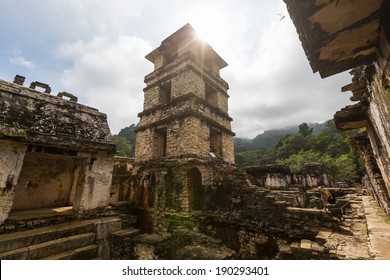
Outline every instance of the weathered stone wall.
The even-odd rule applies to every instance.
[[[110,203],[127,200],[131,199],[129,193],[128,195],[129,189],[129,185],[128,181],[131,176],[134,166],[134,158],[120,157],[114,157],[114,164],[112,182],[110,189]]]
[[[76,199],[73,207],[80,212],[91,209],[104,207],[108,206],[110,194],[110,186],[111,186],[114,161],[113,154],[109,152],[100,151],[92,154],[81,152],[77,155],[87,159],[87,164],[84,171],[82,187],[76,195]]]
[[[210,145],[209,132],[208,127],[202,124],[201,120],[195,117],[187,117],[180,120],[176,120],[171,122],[169,127],[167,149],[167,156],[172,156],[177,157],[188,154],[197,154],[201,156],[208,156],[208,152],[210,151]]]
[[[4,221],[11,210],[18,210],[73,205],[74,210],[81,212],[108,206],[113,164],[114,146],[108,125],[106,115],[95,109],[77,103],[77,97],[65,92],[61,92],[56,96],[50,95],[51,90],[48,85],[38,82],[33,82],[29,88],[23,87],[24,77],[17,76],[13,84],[0,80],[0,151],[4,156],[0,162],[2,194],[0,201],[2,212],[0,222]],[[36,86],[44,88],[45,92],[35,91]],[[65,95],[69,100],[63,99]]]
[[[345,90],[351,90],[353,95],[351,99],[358,101],[357,105],[347,107],[335,114],[335,123],[340,129],[365,128],[364,134],[357,135],[349,141],[359,152],[365,164],[365,167],[370,184],[366,179],[365,184],[369,189],[369,191],[382,207],[386,213],[390,213],[390,142],[390,119],[388,111],[390,104],[390,96],[389,98],[390,87],[386,86],[389,82],[389,77],[387,73],[381,69],[377,63],[358,67],[351,71],[353,75],[352,84],[345,87]]]
[[[234,164],[233,135],[231,131],[231,119],[228,114],[228,85],[219,75],[219,69],[227,65],[209,45],[196,40],[195,33],[191,26],[186,25],[162,42],[160,47],[148,54],[146,58],[155,64],[155,71],[145,77],[146,86],[144,90],[144,111],[139,113],[140,124],[136,132],[136,162],[144,162],[158,158],[165,158],[182,157],[195,155],[199,157],[210,158],[210,152],[214,152],[218,158]]]
[[[375,199],[385,212],[390,216],[390,196],[387,188],[382,176],[381,170],[379,168],[370,143],[369,138],[366,132],[354,136],[350,140],[350,144],[356,148],[364,162],[366,174],[362,181],[364,185],[368,191]]]
[[[11,210],[15,193],[15,188],[19,180],[20,174],[22,169],[24,157],[27,149],[25,145],[9,141],[0,140],[0,224],[4,223],[7,218],[9,213]]]
[[[390,116],[389,112],[390,104],[390,76],[387,75],[376,66],[377,71],[371,84],[370,93],[370,104],[368,112],[368,116],[372,126],[368,131],[369,138],[373,148],[374,155],[377,159],[378,166],[381,170],[382,176],[390,194]],[[389,85],[386,87],[386,83]]]
[[[176,98],[189,93],[193,93],[201,99],[205,99],[205,83],[201,76],[196,73],[193,69],[189,68],[184,71],[176,74],[178,75],[173,76],[171,81],[172,85],[172,98]]]
[[[233,163],[233,164],[235,163],[234,148],[234,140],[231,134],[226,133],[222,133],[222,144],[223,152],[222,150],[223,158],[226,162]]]
[[[152,127],[137,131],[137,139],[135,149],[135,156],[136,160],[142,162],[142,161],[146,161],[152,159],[153,153],[153,149],[152,151],[153,145],[153,133],[154,129]]]
[[[50,155],[28,152],[25,157],[22,171],[18,182],[16,186],[15,197],[12,210],[20,210],[40,208],[70,206],[73,202],[78,180],[81,162],[69,157]]]
[[[390,54],[390,23],[388,15],[390,11],[390,5],[388,1],[379,0],[371,1],[360,1],[346,0],[341,2],[318,5],[318,1],[313,0],[301,1],[283,0],[285,2],[313,71],[319,72],[322,77],[327,77],[351,69],[352,83],[343,87],[341,91],[352,91],[351,101],[358,101],[358,103],[345,107],[334,115],[336,127],[343,130],[358,128],[365,128],[368,136],[371,152],[364,151],[366,147],[358,148],[365,162],[368,178],[371,182],[367,185],[387,214],[390,212],[388,201],[390,193],[390,119],[389,111],[390,103],[390,74],[389,70]]]
[[[334,181],[331,172],[327,168],[320,164],[307,164],[302,167],[300,171],[295,173],[291,172],[287,166],[279,165],[269,165],[246,167],[245,170],[249,177],[251,183],[257,186],[272,189],[284,188],[286,189],[292,186],[303,186],[308,189],[320,186],[330,187],[334,187]]]
[[[0,137],[12,137],[19,141],[41,144],[44,143],[53,145],[57,147],[71,147],[74,149],[99,149],[114,150],[114,145],[111,138],[111,134],[107,122],[106,115],[95,109],[45,93],[0,80],[0,125]]]

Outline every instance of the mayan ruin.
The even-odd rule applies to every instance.
[[[135,157],[117,156],[115,143],[105,111],[82,104],[76,95],[65,91],[54,93],[50,85],[39,81],[26,84],[24,76],[16,75],[13,81],[0,80],[0,260],[390,260],[390,224],[382,221],[390,218],[390,62],[390,2],[385,0],[357,1],[284,0],[311,69],[324,79],[345,71],[351,73],[351,82],[339,91],[352,93],[351,100],[357,102],[334,113],[334,124],[339,131],[359,130],[348,139],[348,144],[356,150],[364,166],[365,174],[360,182],[337,181],[331,169],[320,162],[307,162],[296,171],[283,164],[262,164],[239,167],[235,155],[235,133],[232,129],[233,119],[230,114],[232,92],[221,70],[231,66],[209,44],[198,37],[195,28],[188,23],[161,40],[160,45],[144,56],[154,70],[144,76],[143,105],[135,131]],[[318,187],[325,187],[338,199],[325,210],[320,197]]]

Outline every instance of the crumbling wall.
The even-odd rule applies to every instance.
[[[388,196],[390,193],[390,116],[389,112],[390,104],[390,76],[387,75],[376,66],[376,73],[372,82],[370,90],[370,103],[368,115],[371,125],[367,130],[370,141],[372,145],[374,157],[377,157],[377,163],[388,191]]]
[[[4,221],[11,210],[19,210],[72,205],[81,215],[82,211],[106,207],[108,203],[112,172],[114,151],[115,148],[107,122],[107,116],[95,109],[77,103],[77,97],[65,92],[61,92],[56,96],[51,95],[51,89],[49,85],[39,82],[32,82],[29,88],[23,86],[25,78],[17,75],[13,83],[0,80],[0,151],[2,155],[0,163],[1,185],[3,194],[0,198],[0,203],[2,211],[0,222]],[[36,89],[37,87],[44,88],[43,92]]]
[[[78,155],[86,159],[87,164],[84,171],[82,187],[79,194],[76,194],[76,199],[73,207],[80,212],[91,209],[105,207],[109,205],[110,192],[110,188],[112,180],[112,176],[114,161],[112,152],[100,151],[95,153],[78,153]]]
[[[351,90],[353,95],[351,99],[359,102],[356,105],[347,107],[336,113],[334,117],[336,125],[339,129],[364,128],[364,132],[355,136],[350,139],[350,143],[356,148],[364,161],[367,174],[367,178],[370,182],[366,180],[365,183],[369,191],[382,207],[386,213],[390,214],[390,135],[390,119],[388,109],[390,106],[390,86],[389,77],[386,71],[382,70],[376,62],[371,64],[358,67],[350,71],[353,76],[351,84],[344,87],[343,90]]]
[[[110,131],[107,122],[106,115],[93,108],[89,107],[45,93],[42,93],[33,89],[23,87],[18,85],[0,81],[0,135],[11,137],[25,142],[41,144],[50,144],[56,147],[71,147],[74,149],[114,149]]]
[[[265,165],[253,166],[244,168],[249,178],[251,183],[259,187],[271,189],[277,189],[282,188],[287,189],[290,187],[304,186],[307,190],[313,188],[320,186],[333,187],[334,183],[333,177],[329,169],[320,164],[312,163],[304,165],[298,172],[292,172],[287,166],[281,165]]]
[[[385,212],[390,216],[390,196],[387,189],[380,170],[377,164],[376,158],[373,153],[369,138],[366,132],[363,132],[352,137],[349,141],[350,144],[354,146],[359,153],[364,162],[366,173],[362,180],[362,182],[368,191],[371,195],[378,203]]]
[[[115,202],[120,201],[129,200],[130,196],[129,193],[130,191],[129,187],[130,183],[129,180],[131,177],[134,165],[134,158],[120,157],[114,157],[114,166],[113,170],[112,183],[110,189],[110,202]]]
[[[367,185],[370,191],[384,209],[386,213],[390,212],[388,201],[390,190],[390,117],[389,111],[390,103],[390,74],[389,70],[390,52],[390,24],[388,15],[390,11],[390,5],[388,1],[379,0],[371,1],[356,1],[352,0],[338,1],[331,1],[323,5],[318,5],[318,1],[313,0],[301,1],[284,0],[297,31],[306,55],[314,72],[319,72],[322,77],[327,77],[351,69],[352,83],[343,87],[341,91],[352,91],[351,101],[358,103],[345,107],[334,115],[335,123],[337,128],[343,130],[358,128],[365,128],[369,140],[370,152],[360,152],[366,164],[367,178],[371,181]],[[371,153],[373,157],[367,161]],[[373,159],[376,164],[371,164]]]
[[[27,149],[25,145],[8,141],[0,140],[0,224],[4,223],[7,218],[10,211],[12,207],[13,201],[15,194],[15,188],[19,179],[23,164],[24,157]]]

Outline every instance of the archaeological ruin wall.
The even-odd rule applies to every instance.
[[[159,211],[189,212],[204,210],[206,185],[214,179],[215,166],[219,164],[234,165],[233,134],[231,130],[231,118],[228,114],[228,85],[219,75],[220,69],[227,66],[226,62],[206,43],[198,39],[195,32],[191,26],[187,24],[164,40],[159,47],[145,57],[154,64],[154,71],[145,77],[146,86],[144,90],[144,110],[139,114],[140,120],[136,133],[135,161],[133,171],[133,180],[126,184],[134,190],[128,193],[131,200],[135,199],[144,206]]]
[[[155,65],[154,71],[145,77],[146,86],[144,90],[144,110],[139,114],[140,122],[137,129],[136,152],[135,158],[137,162],[141,162],[164,158],[195,157],[208,160],[213,156],[220,160],[234,164],[233,138],[234,134],[231,130],[231,119],[228,114],[228,85],[219,75],[219,70],[227,65],[208,44],[199,40],[191,26],[187,24],[162,42],[161,46],[145,57]]]
[[[323,78],[351,69],[352,83],[343,87],[341,91],[352,91],[351,101],[357,102],[340,110],[334,116],[336,127],[342,130],[358,128],[362,130],[361,134],[351,139],[351,143],[359,152],[365,164],[367,175],[365,182],[369,191],[388,215],[390,215],[390,119],[389,111],[390,105],[390,63],[390,24],[388,15],[390,11],[390,3],[384,0],[366,1],[336,1],[320,2],[312,0],[298,1],[283,0],[285,2],[313,71],[318,71]]]
[[[31,83],[30,87],[23,87],[25,78],[17,75],[13,83],[0,80],[0,202],[1,208],[0,223],[4,223],[11,212],[32,209],[52,207],[70,207],[77,213],[82,213],[89,210],[108,206],[113,164],[114,147],[107,121],[106,115],[93,108],[77,103],[77,97],[64,91],[55,96],[50,94],[51,88],[46,84],[38,82]],[[44,89],[39,92],[38,88]]]

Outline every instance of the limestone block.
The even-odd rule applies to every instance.
[[[112,220],[97,222],[94,226],[94,230],[96,234],[96,239],[99,240],[103,239],[107,239],[110,233],[121,230],[122,226],[122,220],[118,218]]]

